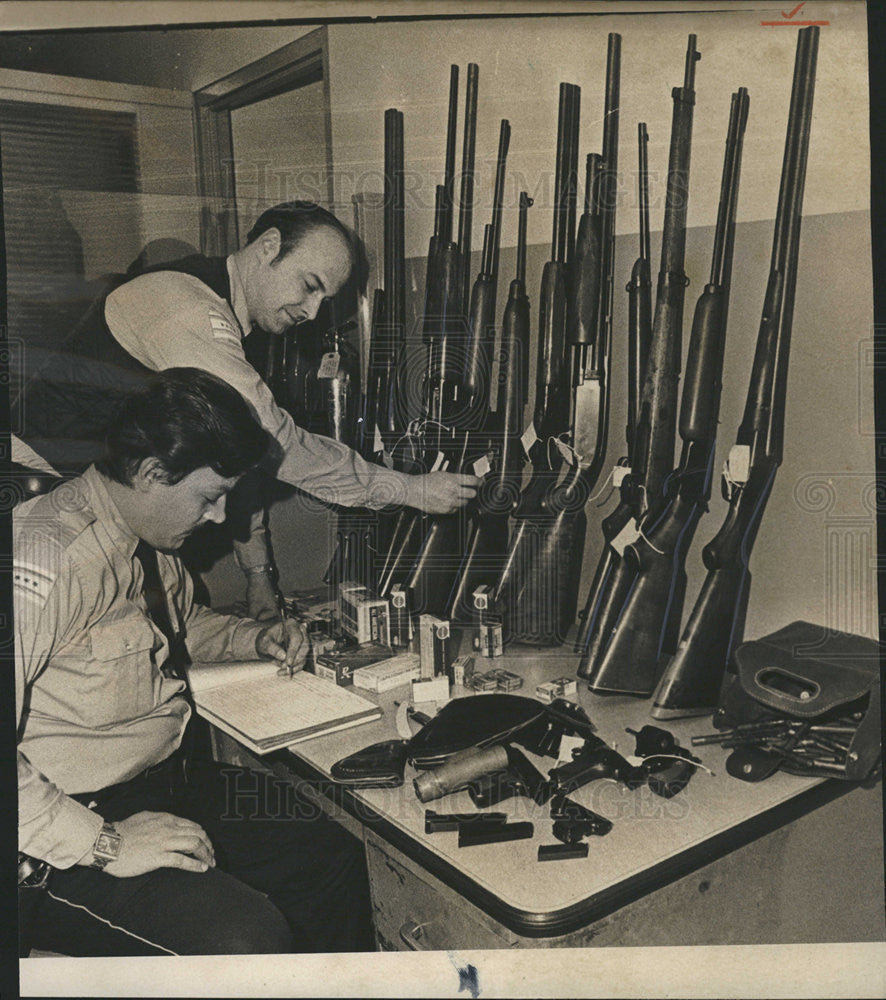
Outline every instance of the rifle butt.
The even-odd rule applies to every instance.
[[[631,519],[631,509],[625,504],[621,503],[603,522],[602,527],[604,538],[604,546],[599,559],[583,610],[579,615],[580,624],[574,647],[576,653],[584,653],[592,635],[595,631],[599,608],[608,583],[609,577],[619,556],[610,545],[611,540],[619,534]],[[586,677],[585,673],[581,672],[586,666],[583,659],[579,669],[579,677]]]
[[[712,713],[717,705],[724,676],[735,646],[742,640],[750,581],[750,575],[745,565],[738,563],[709,571],[675,653],[663,673],[654,694],[652,716],[659,720]]]
[[[577,587],[581,566],[587,522],[585,512],[581,510],[562,511],[552,519],[526,520],[523,525],[522,539],[523,549],[517,568],[518,583],[511,593],[516,598],[508,601],[512,637],[523,643],[542,646],[561,646],[575,621],[577,606]]]
[[[637,574],[637,567],[612,549],[613,565],[600,598],[594,626],[589,635],[588,642],[579,664],[579,676],[586,678],[590,690],[601,693],[607,693],[606,687],[597,687],[597,677],[607,649],[614,635],[614,631]]]
[[[677,582],[679,567],[673,553],[656,553],[641,539],[625,551],[625,562],[637,563],[634,547],[642,545],[639,569],[612,636],[593,678],[593,689],[599,693],[615,693],[647,698],[654,690],[661,654],[663,637],[670,619],[681,610],[673,607],[679,588]]]

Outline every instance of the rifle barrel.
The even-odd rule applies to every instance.
[[[460,196],[459,209],[458,246],[463,270],[462,282],[463,312],[467,315],[470,286],[470,261],[472,237],[472,221],[474,194],[474,180],[479,66],[470,62],[467,74]]]
[[[450,242],[452,238],[452,228],[454,197],[455,158],[456,142],[457,108],[459,81],[459,67],[453,63],[450,70],[450,83],[444,169],[444,182],[445,194],[443,199],[442,208],[441,226],[437,232],[441,241]]]
[[[638,126],[638,152],[639,168],[638,191],[640,227],[640,257],[648,262],[650,254],[649,190],[648,185],[648,132],[646,123],[640,122]]]

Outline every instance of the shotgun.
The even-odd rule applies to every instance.
[[[473,63],[468,66],[459,211],[459,242],[448,240],[445,250],[446,266],[438,274],[431,274],[430,253],[424,322],[424,339],[429,348],[424,403],[424,464],[426,469],[440,468],[455,472],[463,467],[467,436],[460,425],[464,422],[462,389],[466,337],[464,303],[464,289],[468,277],[471,224],[473,207],[473,185],[479,67]],[[461,558],[461,539],[465,517],[464,511],[449,515],[415,515],[417,553],[402,582],[411,614],[423,611],[439,615],[445,611]]]
[[[458,405],[450,415],[449,422],[454,434],[453,447],[447,455],[448,467],[460,472],[473,467],[478,460],[489,453],[493,438],[497,437],[494,415],[490,412],[491,376],[495,335],[496,293],[498,283],[502,208],[507,156],[510,140],[510,123],[501,120],[493,196],[491,222],[485,226],[481,267],[471,291],[462,375],[458,391]],[[488,522],[480,519],[482,499],[478,498],[463,511],[433,519],[416,565],[416,571],[425,574],[424,608],[451,620],[471,621],[472,606],[464,589],[473,574],[471,567],[476,556],[487,551],[488,546],[504,551],[508,542]],[[482,523],[484,531],[477,536]]]
[[[695,100],[694,79],[697,60],[696,35],[689,35],[683,85],[672,90],[673,109],[661,255],[652,332],[631,456],[631,470],[622,483],[622,497],[626,497],[633,517],[609,543],[616,555],[592,617],[588,644],[578,666],[579,675],[588,679],[591,690],[603,693],[613,690],[599,670],[615,625],[635,578],[632,565],[621,557],[626,542],[637,536],[638,527],[647,510],[659,499],[673,463],[676,428],[677,396],[681,357],[683,306],[687,279],[684,268],[693,114]]]
[[[789,352],[796,283],[803,195],[811,124],[819,28],[813,25],[799,31],[769,276],[743,418],[723,473],[723,492],[730,505],[721,530],[703,550],[702,559],[708,572],[675,654],[663,674],[654,695],[653,717],[665,719],[685,715],[707,714],[716,706],[725,672],[730,666],[734,648],[742,641],[750,582],[749,558],[782,454]]]
[[[634,575],[634,581],[601,664],[597,682],[620,692],[647,697],[652,693],[664,652],[675,650],[686,589],[685,559],[699,521],[710,498],[720,400],[742,148],[748,110],[748,91],[742,87],[732,98],[710,276],[695,308],[679,422],[682,445],[680,463],[669,478],[665,500],[646,513],[639,537],[625,547],[622,557]]]
[[[387,108],[384,120],[384,203],[383,286],[374,291],[369,341],[367,382],[358,413],[353,437],[355,450],[366,460],[382,463],[393,448],[401,426],[396,395],[397,370],[403,349],[405,308],[403,166],[404,148],[402,111]],[[384,550],[386,534],[393,524],[393,515],[389,512],[347,509],[339,512],[336,549],[324,579],[329,585],[351,580],[375,588],[378,554]]]
[[[630,281],[626,287],[629,299],[628,318],[628,414],[626,430],[627,456],[619,461],[612,474],[614,487],[620,490],[619,505],[601,522],[604,544],[580,620],[574,650],[583,654],[578,671],[579,676],[587,677],[587,664],[594,658],[601,635],[597,626],[604,596],[608,593],[610,575],[620,556],[610,544],[640,512],[634,501],[639,494],[624,484],[624,477],[630,470],[630,456],[633,450],[639,411],[639,402],[652,328],[648,176],[648,131],[645,123],[638,123],[638,192],[640,253],[633,266]]]
[[[519,499],[523,462],[521,436],[528,393],[528,356],[530,331],[529,302],[525,287],[527,220],[532,200],[524,190],[519,198],[516,275],[510,286],[508,300],[503,314],[500,353],[500,385],[496,421],[499,438],[492,445],[491,471],[485,477],[478,493],[474,529],[459,572],[449,614],[450,619],[469,621],[473,618],[473,593],[478,586],[485,585],[492,588],[499,576],[507,553],[510,514]]]
[[[452,241],[454,209],[454,182],[459,70],[457,65],[451,65],[443,184],[436,186],[435,197],[434,230],[428,246],[423,323],[423,337],[427,352],[427,364],[423,387],[423,413],[427,417],[438,410],[445,381],[433,377],[440,366],[445,365],[442,343],[444,330],[451,327],[461,308],[460,267],[457,244]],[[412,567],[421,544],[425,522],[421,514],[410,508],[403,507],[398,512],[390,531],[390,541],[380,565],[377,589],[380,597],[388,597],[393,587],[403,584]],[[424,455],[420,460],[411,462],[411,471],[430,471]]]
[[[514,510],[515,524],[503,568],[492,594],[493,604],[502,612],[504,632],[531,641],[540,636],[540,618],[550,619],[547,601],[556,599],[556,562],[560,555],[541,552],[550,520],[545,505],[549,493],[555,488],[562,462],[558,451],[549,445],[568,432],[569,422],[566,361],[566,304],[569,201],[575,198],[574,158],[576,160],[579,88],[573,84],[560,83],[551,259],[544,265],[539,300],[539,326],[535,394],[532,430],[535,439],[527,449],[532,468],[530,479]],[[555,629],[559,629],[561,614],[557,614]],[[562,603],[569,605],[565,594]]]
[[[570,264],[565,329],[566,381],[570,410],[566,428],[572,446],[556,445],[564,459],[557,459],[557,473],[567,464],[563,476],[556,481],[549,475],[547,491],[537,500],[536,519],[520,526],[525,552],[516,551],[515,566],[523,565],[527,583],[519,597],[519,609],[523,614],[523,625],[515,630],[521,639],[543,645],[559,645],[574,622],[586,527],[585,504],[599,476],[605,458],[608,434],[612,311],[614,283],[614,250],[620,77],[620,36],[613,33],[608,38],[602,157],[591,156],[588,160],[584,211]],[[575,198],[567,201],[567,218],[574,212]],[[571,245],[571,223],[567,223],[567,245]]]

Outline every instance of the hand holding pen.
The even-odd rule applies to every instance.
[[[281,619],[263,630],[256,639],[256,649],[260,655],[281,661],[279,671],[291,677],[302,669],[308,653],[309,641],[305,627],[299,622],[289,617],[281,599],[280,606]]]

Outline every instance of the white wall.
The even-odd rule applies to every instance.
[[[333,140],[338,202],[348,199],[352,189],[379,191],[383,150],[383,110],[393,106],[403,110],[407,169],[420,197],[407,207],[407,256],[422,257],[432,230],[432,196],[442,168],[450,62],[459,63],[463,84],[468,60],[480,66],[477,152],[481,178],[475,214],[475,248],[491,201],[491,169],[502,115],[511,119],[512,137],[503,246],[514,246],[516,229],[514,176],[520,171],[537,199],[530,213],[528,277],[534,328],[541,267],[549,254],[552,186],[559,81],[582,85],[582,154],[600,147],[607,32],[623,34],[620,160],[625,196],[619,207],[609,463],[624,453],[626,295],[622,291],[636,253],[636,121],[649,125],[653,231],[660,229],[672,105],[671,87],[681,85],[687,33],[696,32],[702,60],[698,63],[686,264],[685,352],[694,305],[708,274],[730,96],[739,85],[749,87],[750,111],[744,148],[733,288],[716,467],[718,474],[741,420],[767,277],[797,32],[762,28],[760,10],[723,14],[582,17],[329,26]],[[798,617],[876,636],[874,464],[871,343],[872,333],[866,49],[863,5],[815,5],[815,16],[832,21],[821,31],[789,382],[783,468],[779,472],[751,561],[753,580],[747,635],[760,635]],[[713,536],[726,514],[717,477],[709,515],[703,519],[688,558],[687,613],[704,577],[699,548]],[[580,595],[582,603],[601,548],[600,520],[614,505],[591,506]],[[513,252],[502,253],[499,298],[503,303],[513,268]],[[653,237],[653,271],[657,270],[659,234]]]
[[[405,158],[419,203],[407,216],[407,256],[424,254],[432,228],[434,186],[442,174],[450,63],[461,68],[459,143],[467,62],[479,64],[477,165],[482,177],[478,185],[475,234],[488,213],[500,117],[508,117],[512,128],[507,208],[516,206],[515,178],[522,173],[531,194],[551,193],[536,200],[529,232],[529,243],[550,241],[552,188],[559,82],[572,82],[582,86],[581,158],[601,145],[607,33],[622,33],[620,160],[625,199],[617,220],[618,232],[635,232],[636,122],[646,120],[650,132],[649,164],[652,175],[652,228],[661,227],[672,105],[671,88],[682,84],[687,34],[698,35],[697,92],[689,214],[690,227],[714,223],[731,91],[745,85],[750,91],[750,103],[739,221],[774,217],[797,32],[763,27],[757,4],[725,13],[559,16],[532,18],[329,25],[333,155],[338,178],[337,202],[349,199],[353,190],[380,190],[379,173],[383,156],[383,110],[395,106],[404,112]],[[832,22],[822,29],[805,209],[810,214],[867,209],[869,194],[868,116],[865,13],[863,4],[815,4],[815,16]],[[503,220],[503,246],[516,243],[515,210]]]

